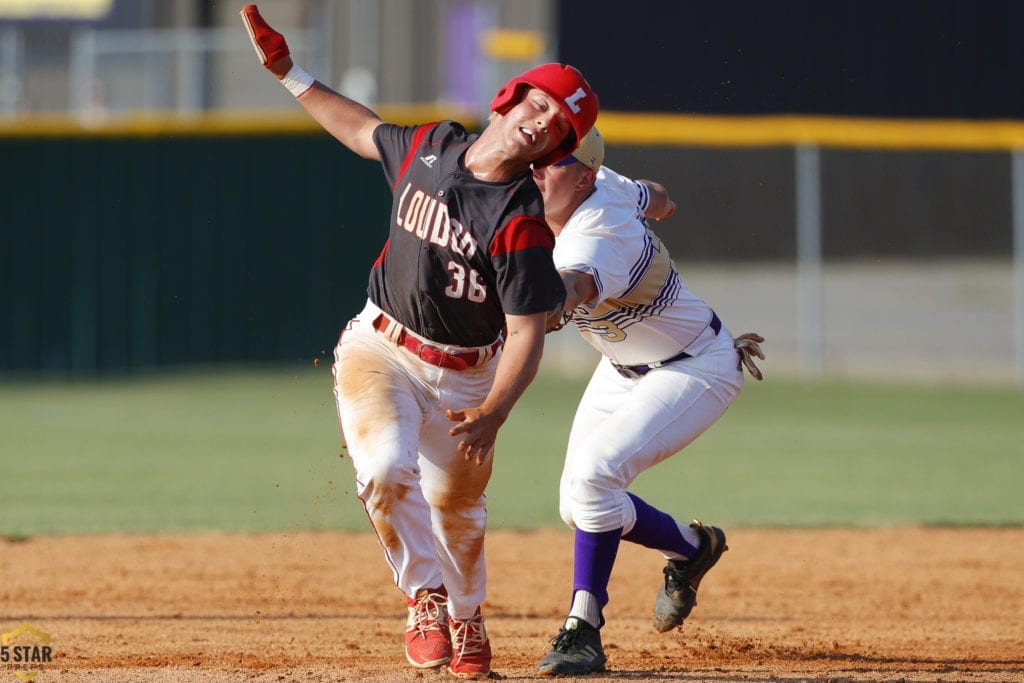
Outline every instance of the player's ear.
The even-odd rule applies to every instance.
[[[596,172],[581,163],[578,165],[581,167],[582,171],[579,176],[577,183],[578,190],[586,190],[593,186],[596,181]]]

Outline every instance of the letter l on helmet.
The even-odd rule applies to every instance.
[[[555,150],[534,162],[534,166],[543,167],[560,160],[573,152],[595,123],[599,109],[599,102],[596,94],[579,71],[572,66],[558,63],[549,63],[535,67],[512,79],[501,88],[492,100],[490,109],[500,114],[505,114],[520,101],[529,87],[535,87],[545,92],[559,102],[571,123],[575,136],[570,136]]]

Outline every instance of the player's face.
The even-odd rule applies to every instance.
[[[573,202],[575,193],[587,190],[587,185],[584,176],[589,170],[586,166],[576,160],[569,163],[560,165],[550,165],[533,171],[533,177],[542,194],[546,212],[557,211]]]
[[[511,137],[520,153],[531,161],[540,158],[561,145],[572,130],[570,119],[561,108],[556,100],[540,89],[531,88],[526,93],[522,100],[504,116],[508,125],[507,134]]]

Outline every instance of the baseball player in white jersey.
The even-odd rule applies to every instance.
[[[551,63],[528,70],[502,87],[490,104],[495,116],[478,136],[452,120],[407,127],[382,122],[375,113],[318,82],[293,63],[282,35],[269,27],[252,4],[241,11],[260,60],[324,128],[354,152],[380,162],[394,196],[387,240],[370,273],[367,304],[346,328],[335,349],[334,377],[338,412],[356,477],[357,491],[408,606],[404,654],[416,668],[446,667],[458,678],[480,678],[490,676],[491,649],[480,608],[485,596],[485,495],[497,431],[536,372],[541,359],[547,314],[564,300],[564,288],[552,260],[554,236],[544,221],[542,199],[530,172],[569,155],[592,126],[599,110],[597,98],[581,74],[571,66]]]
[[[544,198],[546,219],[556,235],[555,262],[566,287],[567,300],[552,320],[564,315],[603,356],[582,397],[572,425],[560,487],[560,515],[575,530],[573,591],[569,615],[538,667],[543,674],[583,674],[603,670],[606,660],[600,637],[609,578],[621,539],[659,550],[666,559],[664,586],[659,587],[654,614],[655,629],[664,632],[681,624],[695,604],[699,582],[727,548],[723,530],[696,522],[684,525],[627,490],[638,475],[685,448],[724,413],[743,386],[742,361],[757,379],[762,378],[750,355],[763,358],[759,345],[763,338],[750,333],[735,340],[712,309],[686,287],[659,238],[648,229],[647,218],[664,219],[676,210],[664,187],[649,181],[634,181],[602,166],[605,146],[595,127],[570,157],[533,173]]]

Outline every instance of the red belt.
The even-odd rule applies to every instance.
[[[475,350],[456,353],[449,353],[410,334],[403,328],[394,341],[398,345],[404,347],[425,362],[438,367],[460,371],[477,366],[481,361],[482,356],[492,357],[501,346],[501,340],[496,341],[485,351]],[[391,322],[386,315],[382,314],[374,319],[372,325],[378,332],[384,332]]]

